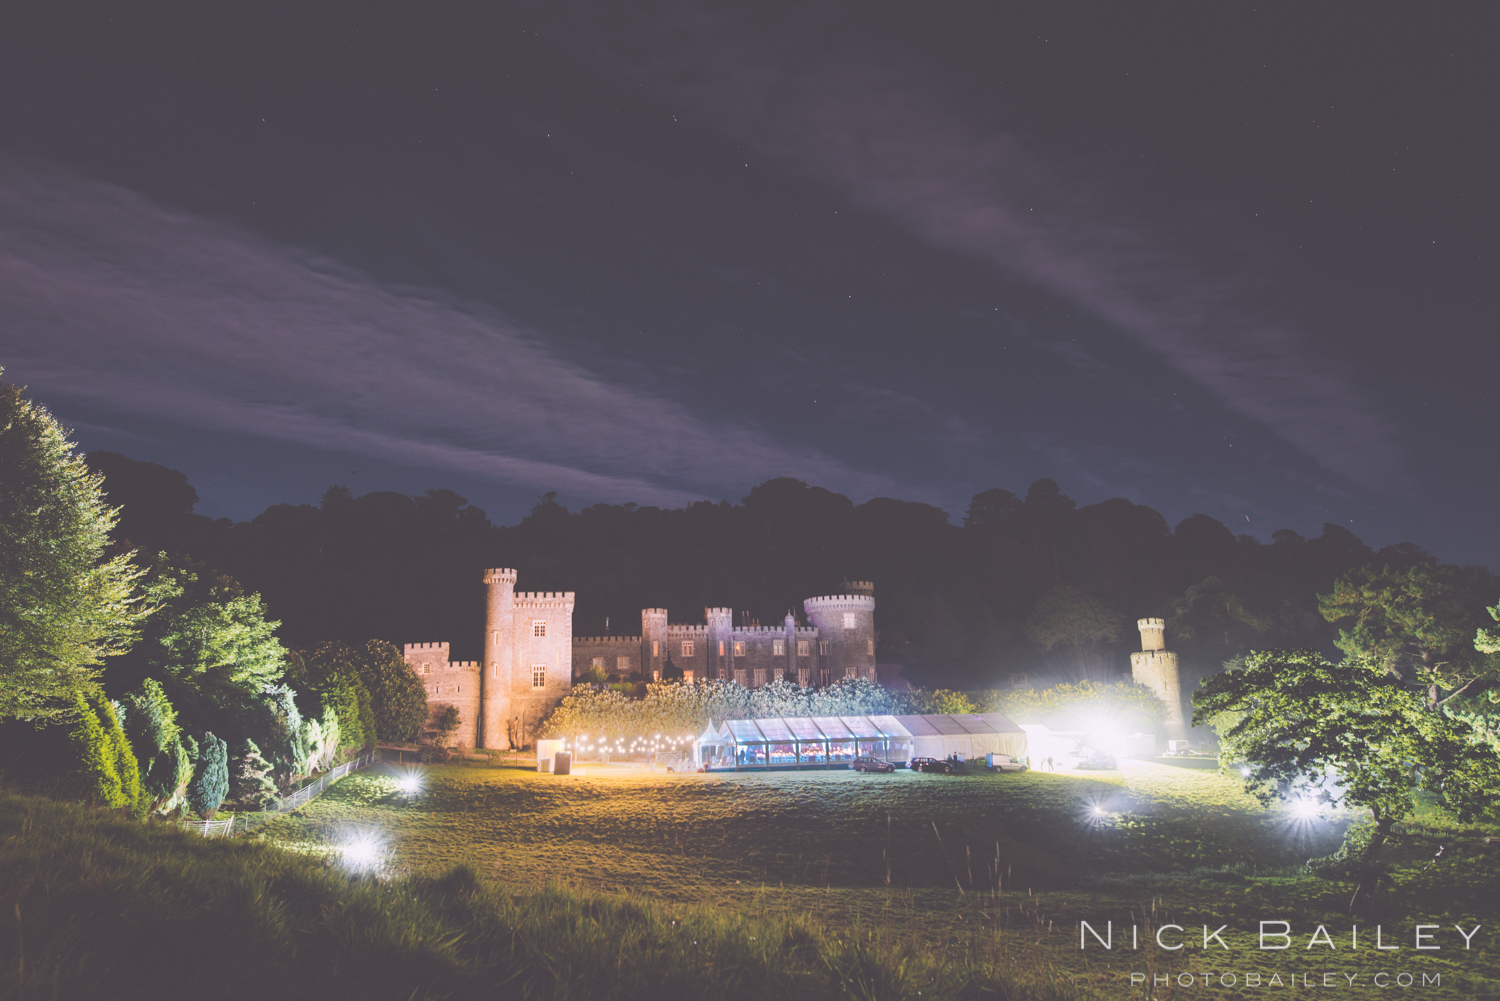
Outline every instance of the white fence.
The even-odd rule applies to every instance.
[[[377,753],[371,752],[331,769],[313,782],[280,799],[257,815],[238,814],[223,820],[186,820],[178,822],[186,829],[192,830],[206,837],[228,837],[238,833],[243,834],[260,826],[279,814],[306,804],[331,785],[353,772],[361,770],[377,761]]]

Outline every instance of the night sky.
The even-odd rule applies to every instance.
[[[1310,536],[1334,521],[1376,546],[1414,540],[1447,561],[1500,566],[1500,464],[1495,461],[1500,66],[1489,5],[787,4],[337,4],[11,5],[0,19],[0,364],[74,430],[79,443],[182,469],[200,494],[199,513],[245,519],[273,502],[313,503],[334,482],[359,492],[450,487],[509,524],[551,489],[565,505],[736,500],[764,479],[788,475],[850,495],[929,501],[960,519],[972,493],[1052,477],[1081,504],[1121,495],[1177,520],[1200,511],[1264,540],[1284,526]]]

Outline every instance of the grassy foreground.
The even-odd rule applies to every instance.
[[[1405,825],[1392,853],[1399,889],[1391,896],[1384,940],[1400,950],[1373,952],[1373,927],[1365,926],[1354,950],[1344,907],[1352,887],[1304,875],[1301,862],[1334,850],[1349,819],[1333,816],[1302,824],[1243,795],[1238,779],[1159,764],[1126,761],[1119,772],[949,777],[912,774],[865,776],[850,772],[726,776],[648,774],[596,769],[568,778],[477,766],[428,768],[426,794],[414,803],[396,793],[395,772],[373,770],[342,782],[307,809],[269,825],[265,837],[315,856],[352,837],[375,837],[390,874],[422,874],[461,862],[509,886],[566,884],[580,890],[639,893],[667,909],[684,908],[738,922],[797,923],[829,941],[855,938],[953,969],[1009,972],[1033,982],[1065,982],[1103,997],[1148,997],[1130,975],[1187,977],[1151,997],[1244,998],[1267,997],[1267,987],[1245,988],[1249,975],[1315,985],[1326,998],[1369,997],[1375,973],[1412,974],[1424,998],[1499,996],[1500,828],[1454,825],[1431,813]],[[1079,920],[1123,930],[1137,923],[1143,945],[1161,925],[1180,924],[1191,945],[1179,951],[1078,950]],[[1282,952],[1255,948],[1261,920],[1289,921],[1297,931],[1295,948]],[[1443,950],[1417,952],[1412,934],[1417,922],[1441,925]],[[1228,951],[1191,940],[1202,924],[1227,927]],[[1487,926],[1467,951],[1451,926]],[[1319,924],[1325,925],[1336,948],[1305,947]]]
[[[352,999],[941,998],[1061,999],[1082,996],[1048,976],[1021,982],[991,954],[927,954],[871,925],[829,932],[794,916],[759,915],[705,904],[693,906],[552,885],[518,889],[486,881],[469,864],[449,862],[387,880],[351,873],[322,854],[292,852],[264,840],[207,840],[162,824],[145,825],[82,807],[0,791],[0,996],[8,998],[348,998]],[[348,802],[384,780],[374,777],[336,785]]]

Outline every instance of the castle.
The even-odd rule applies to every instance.
[[[1150,689],[1164,705],[1164,720],[1170,740],[1186,739],[1186,728],[1182,707],[1180,673],[1176,653],[1165,649],[1164,620],[1160,618],[1141,618],[1138,622],[1143,651],[1130,653],[1133,681]]]
[[[846,580],[843,594],[805,599],[803,605],[808,625],[800,625],[789,611],[780,627],[735,626],[730,608],[706,608],[704,625],[670,624],[666,609],[642,609],[640,636],[572,637],[573,592],[515,592],[517,572],[511,569],[486,570],[487,610],[483,661],[450,662],[448,642],[406,644],[405,659],[425,685],[431,707],[456,706],[461,724],[452,741],[485,748],[521,747],[532,743],[541,720],[569,691],[575,673],[601,667],[606,674],[662,679],[735,681],[747,687],[759,687],[784,676],[801,685],[825,685],[847,676],[876,680],[873,583]]]

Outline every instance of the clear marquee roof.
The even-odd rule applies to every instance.
[[[727,720],[717,730],[711,723],[699,743],[753,744],[834,741],[847,741],[857,739],[907,738],[930,736],[958,736],[1025,732],[1001,713],[973,714],[893,715],[824,717],[763,718],[746,720]]]

